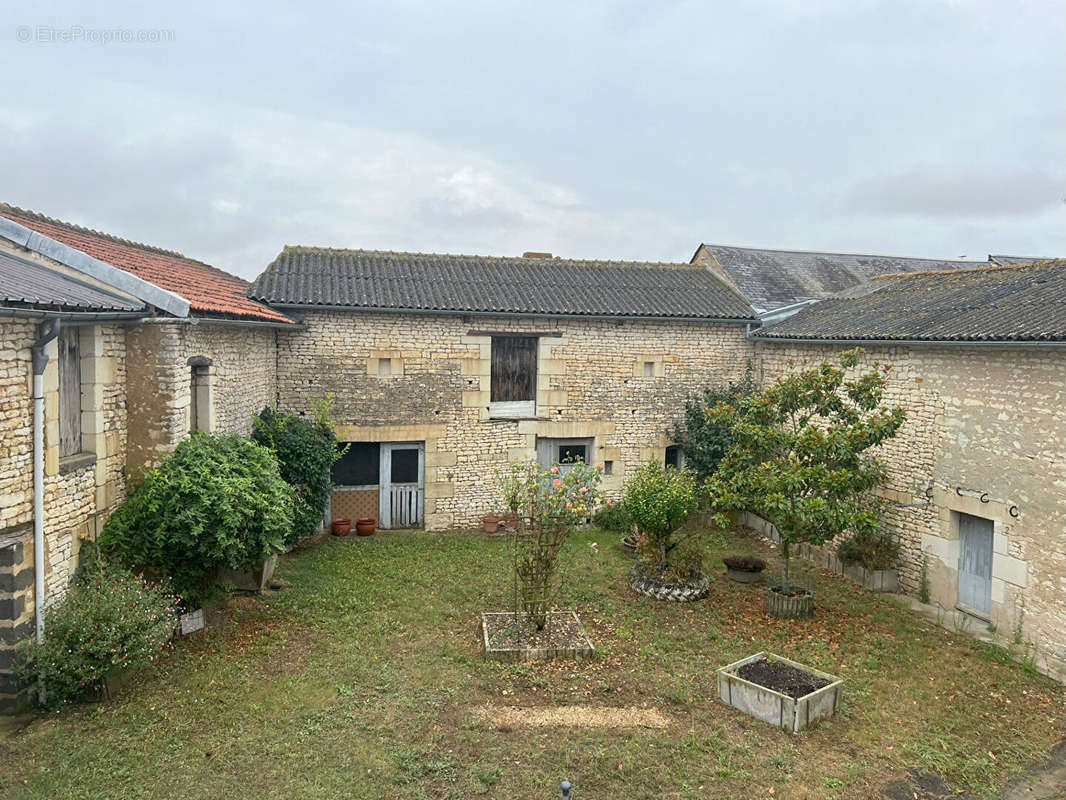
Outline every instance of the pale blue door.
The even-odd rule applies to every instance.
[[[959,554],[959,606],[987,616],[991,611],[991,585],[993,550],[993,520],[960,513],[959,518],[960,547]]]

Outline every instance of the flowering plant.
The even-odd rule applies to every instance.
[[[39,678],[43,685],[42,705],[53,710],[74,701],[94,690],[106,690],[106,678],[114,672],[141,668],[155,659],[167,646],[177,623],[177,598],[160,586],[147,582],[142,576],[101,566],[72,585],[67,594],[46,612],[44,637],[41,642],[30,641],[20,652],[19,676],[28,682]]]
[[[570,529],[590,516],[591,510],[599,504],[602,496],[599,489],[602,467],[579,463],[542,469],[534,462],[513,462],[500,480],[505,503],[519,520],[514,537],[515,610],[525,612],[540,631],[546,626],[548,614],[559,588],[558,558]]]

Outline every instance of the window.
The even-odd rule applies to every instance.
[[[378,373],[379,377],[388,377],[392,375],[392,358],[378,358]]]
[[[490,415],[496,417],[536,416],[536,387],[538,338],[525,336],[493,336],[491,346],[491,372]]]
[[[608,460],[603,462],[603,474],[608,476],[613,474],[613,461]]]
[[[341,486],[375,486],[379,485],[380,455],[380,447],[378,443],[355,442],[349,443],[349,447],[345,454],[333,465],[331,479],[334,484]]]
[[[191,391],[190,406],[190,431],[201,431],[210,432],[214,430],[213,388],[213,381],[212,362],[206,357],[197,356],[189,358],[187,363],[190,367],[190,387]]]
[[[59,440],[61,458],[82,453],[82,392],[80,338],[78,328],[62,328],[58,338]]]
[[[655,377],[655,361],[643,361],[643,373],[644,377]]]
[[[587,452],[587,446],[584,444],[561,444],[558,448],[556,463],[563,465],[568,464],[574,464],[579,462],[588,463]]]
[[[665,453],[665,468],[681,469],[682,461],[681,447],[678,445],[671,445],[666,448]]]

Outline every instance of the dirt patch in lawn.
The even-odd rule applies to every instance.
[[[798,699],[829,685],[830,681],[812,674],[781,661],[759,660],[742,665],[737,671],[737,675],[743,679]]]
[[[632,707],[616,708],[573,705],[535,708],[503,707],[489,705],[473,709],[473,715],[478,721],[501,730],[522,727],[560,727],[617,728],[638,727],[662,729],[669,726],[669,719],[658,710]]]

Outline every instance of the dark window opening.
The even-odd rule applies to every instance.
[[[503,336],[493,336],[491,347],[491,402],[526,402],[535,400],[536,390],[537,337]]]
[[[604,465],[603,470],[604,475],[613,475],[613,461],[607,460],[609,461],[604,461]]]
[[[333,465],[331,479],[334,484],[342,486],[351,486],[378,485],[380,478],[380,447],[378,443],[352,442],[346,453]]]
[[[401,483],[418,483],[418,449],[392,449],[391,454],[391,480],[392,484]]]
[[[562,464],[572,464],[580,462],[587,463],[587,447],[584,445],[559,445],[558,452],[557,463]]]
[[[681,447],[678,445],[671,445],[666,448],[665,453],[665,467],[669,468],[680,469],[681,467]]]

